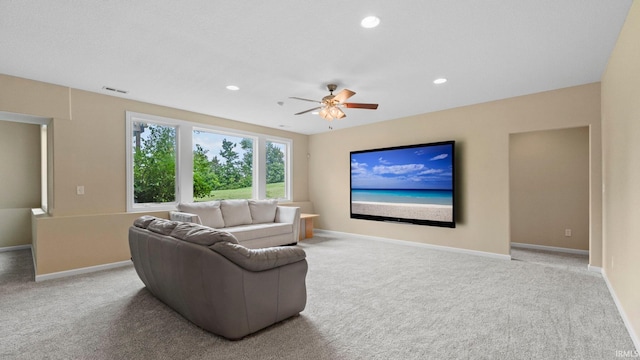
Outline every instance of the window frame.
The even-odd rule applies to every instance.
[[[285,157],[285,162],[284,166],[285,170],[285,197],[282,199],[276,199],[279,201],[291,201],[292,195],[292,163],[291,159],[292,153],[293,141],[290,139],[268,136],[265,140],[264,146],[265,152],[264,150],[265,158],[264,163],[265,167],[264,171],[265,181],[265,191],[264,198],[266,198],[266,184],[267,186],[266,177],[267,172],[266,165],[266,154],[267,142],[277,143],[285,145],[285,149],[284,153]]]
[[[175,210],[181,198],[182,171],[180,160],[183,152],[181,146],[181,128],[178,120],[153,115],[143,114],[126,111],[126,163],[127,187],[126,191],[127,201],[127,212],[140,212],[152,210]],[[176,144],[175,146],[176,156],[175,177],[175,201],[162,203],[135,203],[133,163],[134,159],[133,144],[133,122],[138,122],[151,123],[157,125],[175,127],[175,138]]]
[[[213,133],[217,135],[224,135],[239,138],[251,138],[253,142],[253,157],[252,180],[252,198],[259,198],[258,195],[259,191],[257,190],[256,179],[259,175],[259,173],[256,169],[257,160],[260,137],[259,135],[247,132],[236,131],[224,128],[213,126],[208,126],[205,124],[192,124],[190,130],[192,135],[194,131],[199,131]],[[190,170],[191,196],[189,202],[193,202],[193,157],[193,136],[191,136],[190,153],[191,158],[190,161]]]
[[[134,212],[176,210],[179,202],[193,202],[193,130],[202,131],[231,136],[253,139],[253,162],[252,199],[266,199],[266,145],[268,141],[286,145],[285,158],[285,197],[277,200],[279,202],[291,202],[293,191],[293,174],[292,170],[293,140],[288,138],[227,128],[201,123],[197,123],[130,111],[126,111],[126,197],[127,212]],[[176,201],[169,203],[150,203],[138,204],[134,203],[133,160],[133,122],[148,122],[160,125],[176,127]]]

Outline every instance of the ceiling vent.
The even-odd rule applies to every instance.
[[[101,89],[105,90],[122,94],[127,94],[129,91],[113,88],[114,87],[103,86],[103,88]]]

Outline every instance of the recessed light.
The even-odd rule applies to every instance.
[[[433,81],[434,84],[443,84],[447,82],[447,79],[445,78],[438,78]]]
[[[374,28],[379,25],[380,21],[380,19],[378,17],[374,16],[368,16],[361,20],[361,26],[364,28]]]
[[[227,88],[226,89],[230,90],[235,91],[239,90],[239,87],[235,85],[229,85],[225,87]]]

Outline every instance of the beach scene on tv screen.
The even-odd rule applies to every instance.
[[[351,210],[353,214],[409,219],[449,222],[453,221],[453,143],[432,145],[351,153]]]

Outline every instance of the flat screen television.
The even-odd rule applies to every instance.
[[[397,222],[455,228],[455,141],[450,141],[356,151],[350,152],[351,179],[350,210],[351,218],[381,221]]]

